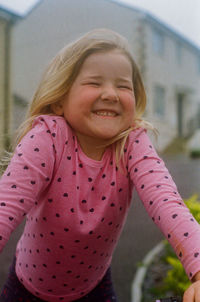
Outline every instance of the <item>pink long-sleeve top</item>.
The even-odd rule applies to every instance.
[[[101,161],[96,161],[87,157],[82,151],[72,130],[62,117],[52,116],[39,116],[34,122],[32,128],[19,144],[11,161],[0,181],[0,244],[1,250],[6,243],[11,233],[22,220],[25,214],[27,218],[25,228],[16,248],[16,272],[19,279],[30,292],[44,300],[52,302],[61,301],[71,301],[78,299],[92,290],[103,277],[111,262],[113,251],[119,238],[131,201],[133,188],[136,189],[149,215],[160,228],[175,250],[190,278],[200,269],[200,228],[184,204],[177,191],[176,187],[163,162],[158,156],[149,139],[145,130],[139,129],[132,132],[129,136],[124,152],[126,172],[116,166],[114,150],[111,146],[105,152]]]

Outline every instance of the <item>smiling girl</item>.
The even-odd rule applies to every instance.
[[[194,283],[185,294],[184,302],[198,301],[199,289],[199,280],[200,262],[197,255],[200,251],[200,228],[184,204],[177,191],[176,187],[163,162],[158,156],[147,135],[146,129],[153,127],[142,119],[146,103],[145,92],[138,69],[131,55],[125,39],[112,31],[99,29],[88,33],[59,52],[46,71],[29,109],[28,117],[21,128],[16,148],[9,165],[2,177],[0,183],[0,244],[2,249],[11,233],[26,215],[26,223],[24,231],[17,245],[16,252],[7,281],[2,292],[0,301],[51,301],[86,301],[101,302],[118,301],[112,286],[110,267],[113,253],[124,225],[132,197],[132,190],[136,189],[147,211],[172,245],[183,264],[189,277]]]

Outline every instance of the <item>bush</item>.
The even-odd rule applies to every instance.
[[[200,150],[191,150],[190,153],[190,157],[193,158],[200,158]]]
[[[163,280],[162,285],[157,288],[153,288],[152,291],[155,295],[156,294],[163,296],[169,295],[169,293],[172,295],[178,296],[182,296],[185,290],[189,287],[191,283],[187,276],[183,267],[169,243],[165,239],[165,252],[163,258],[162,256],[162,260],[166,265],[170,265],[170,269],[168,270],[166,275]],[[200,222],[200,201],[198,201],[198,197],[197,195],[193,195],[192,197],[185,201],[185,203],[194,217],[197,221],[199,224]]]

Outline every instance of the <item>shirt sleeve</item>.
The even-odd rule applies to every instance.
[[[56,122],[52,120],[46,122],[43,118],[39,117],[34,123],[32,128],[25,136],[17,146],[9,165],[0,180],[0,249],[1,251],[8,240],[11,233],[22,220],[24,216],[28,213],[35,203],[39,202],[39,197],[44,191],[50,183],[52,178],[55,163],[57,148],[56,137],[58,133]]]
[[[128,171],[140,198],[149,215],[159,228],[172,246],[183,265],[187,274],[190,279],[200,270],[200,227],[184,203],[177,190],[177,188],[162,159],[157,154],[145,130],[141,129],[135,132],[131,137],[128,155]]]

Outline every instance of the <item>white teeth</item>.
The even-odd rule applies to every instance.
[[[100,116],[116,116],[116,113],[112,112],[104,111],[98,111],[94,113]]]

